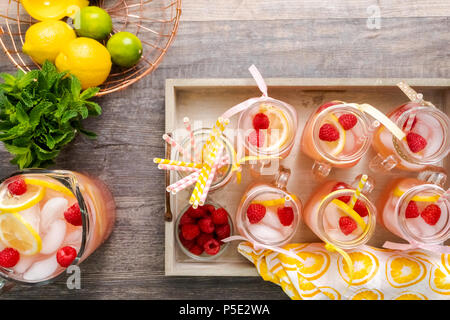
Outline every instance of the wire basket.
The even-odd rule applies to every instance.
[[[113,0],[109,1],[99,0],[95,1],[91,0],[89,5],[95,5],[104,8],[110,15],[113,21],[113,32],[127,31],[133,33],[140,38],[143,46],[143,54],[138,64],[130,68],[126,69],[114,66],[107,80],[100,86],[101,90],[98,95],[104,95],[124,89],[152,72],[161,62],[173,40],[177,32],[181,11],[181,0]],[[4,25],[0,26],[0,44],[10,61],[19,69],[25,72],[41,67],[27,55],[22,52],[25,34],[29,26],[38,22],[28,15],[18,0],[8,0],[5,13],[0,15],[4,20]]]

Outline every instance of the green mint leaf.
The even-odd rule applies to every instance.
[[[92,87],[83,91],[80,96],[80,99],[85,100],[89,99],[95,96],[100,90],[100,88],[96,87]]]

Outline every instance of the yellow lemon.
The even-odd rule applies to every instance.
[[[60,52],[64,44],[73,40],[76,38],[76,33],[68,24],[62,21],[44,21],[32,25],[27,31],[25,37],[25,41],[21,51],[28,55],[36,62],[42,65],[46,59],[54,63],[57,56]]]
[[[67,16],[72,16],[78,11],[82,8],[89,5],[89,0],[21,0],[21,2],[27,12],[35,19],[40,21],[55,20],[59,20]]]
[[[395,298],[393,299],[396,300],[428,300],[428,298],[422,294],[421,293],[415,292],[414,292],[407,291],[403,292]]]
[[[89,38],[80,37],[65,45],[57,57],[55,63],[59,71],[67,71],[76,76],[81,82],[83,90],[84,89],[101,85],[107,78],[110,72],[112,64],[110,55],[107,49],[97,41]]]
[[[7,247],[11,247],[17,250],[22,254],[27,255],[32,255],[41,251],[42,243],[40,236],[26,220],[18,213],[5,213],[0,215],[0,237],[2,241]]]
[[[45,194],[45,189],[39,186],[28,185],[26,193],[20,196],[14,196],[10,195],[7,188],[3,188],[0,192],[0,212],[17,212],[25,210],[32,207],[38,203],[44,198]]]
[[[74,197],[74,194],[69,189],[62,185],[47,181],[39,179],[33,178],[24,178],[25,183],[28,185],[33,185],[40,186],[46,188],[51,189],[55,191],[60,192],[69,197]]]
[[[285,112],[278,107],[268,104],[262,104],[259,109],[260,112],[265,114],[269,119],[270,124],[269,128],[264,136],[264,140],[263,146],[259,149],[266,152],[270,152],[282,149],[288,140],[292,129],[286,116]]]
[[[417,195],[413,197],[412,198],[411,200],[418,202],[435,202],[441,197],[438,195]],[[399,197],[400,197],[406,192],[397,187],[396,187],[393,192],[394,196]]]

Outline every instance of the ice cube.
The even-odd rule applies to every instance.
[[[266,241],[279,241],[283,239],[284,239],[284,237],[281,232],[262,224],[251,224],[248,229],[253,235],[261,241],[265,242]]]
[[[31,256],[27,256],[21,255],[20,258],[19,262],[12,268],[15,272],[19,274],[23,274],[31,265],[35,259],[35,258]]]
[[[82,229],[80,228],[77,229],[69,233],[64,240],[64,245],[62,246],[73,245],[79,245],[81,244],[82,234]]]
[[[355,153],[357,149],[356,147],[357,141],[353,132],[354,131],[348,130],[350,131],[346,131],[346,138],[344,148],[342,152],[346,155],[350,155]]]
[[[276,212],[268,209],[264,217],[261,221],[261,223],[271,228],[279,230],[283,228],[283,226],[280,221]]]
[[[60,219],[53,222],[48,229],[48,231],[42,241],[42,245],[41,254],[49,254],[55,252],[61,245],[63,243],[66,232],[66,222]]]
[[[39,205],[36,205],[28,209],[24,210],[18,213],[33,227],[33,228],[38,234],[40,231],[40,212]]]
[[[24,279],[28,281],[40,281],[44,280],[48,278],[57,270],[58,264],[56,258],[56,254],[54,254],[49,257],[43,260],[34,263],[23,276]]]
[[[62,197],[54,197],[46,202],[41,211],[41,221],[40,226],[42,231],[45,233],[50,226],[55,220],[59,219],[63,219],[64,212],[68,207],[68,200]]]

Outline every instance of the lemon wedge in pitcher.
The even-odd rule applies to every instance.
[[[43,198],[45,194],[45,190],[43,187],[35,185],[27,185],[27,191],[25,194],[18,196],[11,196],[7,188],[3,188],[0,192],[0,212],[9,212],[9,213],[22,211],[30,208],[40,202]]]
[[[89,0],[20,0],[27,13],[35,19],[40,21],[53,20],[59,20],[67,16],[73,16],[76,12],[85,7],[89,5]]]
[[[289,138],[289,133],[291,129],[287,118],[284,112],[280,109],[272,105],[268,104],[262,104],[259,109],[259,112],[264,113],[268,117],[270,125],[268,132],[265,136],[263,145],[261,149],[266,152],[270,152],[282,149],[284,145],[285,145]],[[277,134],[276,136],[273,134]]]
[[[40,252],[42,245],[42,241],[39,235],[27,221],[18,213],[5,213],[0,215],[0,238],[7,247],[11,247],[17,250],[24,255],[32,255]]]

